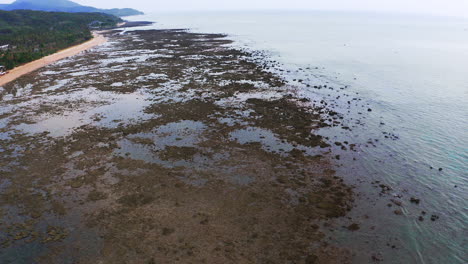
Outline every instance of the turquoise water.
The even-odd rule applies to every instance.
[[[372,112],[345,108],[346,100],[336,99],[336,107],[346,113],[348,122],[361,118],[360,125],[347,132],[333,128],[320,132],[332,138],[360,143],[357,153],[343,152],[337,167],[337,173],[346,178],[348,182],[357,186],[357,206],[350,214],[351,219],[337,220],[336,229],[331,236],[331,242],[354,250],[354,263],[368,263],[372,255],[382,259],[382,263],[467,263],[468,188],[468,20],[443,17],[331,12],[243,12],[220,13],[151,14],[129,19],[157,21],[155,28],[187,28],[199,32],[228,33],[239,46],[265,51],[291,71],[287,78],[301,78],[313,84],[325,84],[336,87],[348,87],[344,93],[358,97],[362,106],[372,108]],[[397,207],[387,208],[391,198],[403,201],[401,217],[392,213]],[[338,228],[351,222],[359,222],[361,230],[351,233]],[[318,92],[304,87],[302,93],[313,98],[326,97],[328,92]],[[382,195],[373,180],[391,186],[392,190]],[[421,198],[420,205],[409,202],[410,197]],[[294,70],[300,68],[311,68],[308,72]],[[439,217],[436,221],[429,220],[433,214]],[[418,220],[419,216],[425,217],[423,222]],[[394,140],[385,138],[389,133]]]

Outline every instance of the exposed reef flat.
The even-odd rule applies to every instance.
[[[231,41],[219,34],[196,34],[181,30],[148,30],[128,32],[115,31],[106,33],[107,43],[84,54],[55,63],[6,85],[1,92],[0,112],[0,258],[6,262],[75,263],[347,263],[347,252],[327,246],[321,226],[330,219],[343,216],[352,206],[352,189],[334,174],[330,143],[315,132],[339,119],[337,113],[295,95],[296,87],[270,71],[255,54],[231,47]]]

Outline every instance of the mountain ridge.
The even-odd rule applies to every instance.
[[[72,1],[66,0],[17,0],[10,4],[0,4],[0,10],[10,11],[15,10],[33,10],[38,11],[61,12],[67,12],[72,13],[83,12],[87,12],[104,13],[122,17],[125,16],[138,15],[143,14],[143,12],[130,8],[123,8],[101,9],[93,7],[81,5]]]

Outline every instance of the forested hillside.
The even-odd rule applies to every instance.
[[[120,18],[110,15],[98,13],[71,13],[49,12],[22,10],[16,10],[14,11],[0,11],[0,65],[3,65],[10,69],[21,64],[35,60],[60,50],[86,41],[92,38],[89,25],[92,23],[93,27],[97,25],[102,28],[108,28],[115,27],[117,23],[122,21]]]

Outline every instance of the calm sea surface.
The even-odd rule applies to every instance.
[[[240,46],[268,52],[270,56],[292,71],[286,76],[292,80],[301,78],[313,85],[324,84],[335,87],[348,87],[342,92],[349,95],[345,100],[335,99],[340,93],[334,91],[320,92],[304,87],[302,94],[315,98],[334,98],[337,109],[346,114],[349,123],[360,118],[360,124],[347,131],[332,128],[321,130],[322,134],[338,140],[359,143],[358,153],[343,152],[337,166],[337,173],[356,186],[357,198],[356,207],[350,214],[351,219],[337,220],[335,231],[330,234],[332,243],[352,249],[355,253],[354,263],[369,263],[371,255],[383,259],[383,263],[467,263],[468,209],[468,20],[439,17],[327,12],[233,12],[219,13],[150,14],[129,19],[156,21],[155,28],[188,28],[195,32],[226,33]],[[360,106],[350,109],[345,107],[350,95],[360,99]],[[359,222],[361,229],[352,233],[339,226]],[[379,184],[389,185],[392,189],[382,194]],[[403,201],[403,206],[389,205],[391,199]],[[421,199],[420,204],[410,203],[411,196]],[[394,215],[395,209],[401,209],[404,215]],[[310,68],[310,72],[295,71],[300,68]],[[439,218],[435,221],[430,220],[432,215]],[[422,215],[425,221],[417,220]]]

